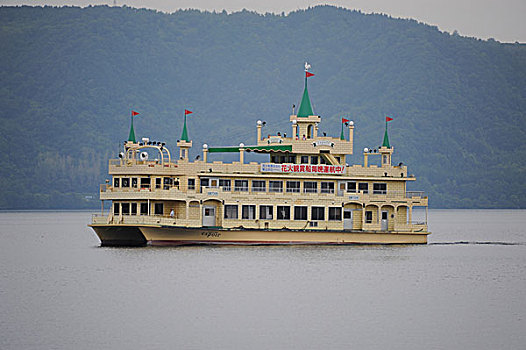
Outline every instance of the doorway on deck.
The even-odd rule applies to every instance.
[[[353,229],[353,210],[348,208],[344,208],[344,220],[343,218],[344,224],[344,230],[349,230]]]
[[[216,226],[216,208],[215,206],[211,206],[205,205],[207,206],[203,206],[202,227],[211,227]]]
[[[386,210],[382,210],[381,213],[381,230],[383,231],[387,231],[388,229],[388,222],[389,212]]]

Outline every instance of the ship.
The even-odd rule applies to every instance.
[[[304,89],[297,113],[294,105],[289,120],[291,129],[290,133],[267,134],[262,131],[268,127],[265,121],[255,120],[256,142],[252,145],[213,147],[203,143],[201,153],[191,161],[192,140],[188,137],[187,114],[193,113],[185,109],[181,138],[177,141],[178,155],[172,155],[164,142],[152,141],[148,138],[136,140],[133,119],[137,112],[132,111],[130,132],[117,159],[109,159],[109,178],[100,187],[101,213],[93,215],[90,226],[98,236],[102,246],[189,245],[204,244],[271,245],[416,244],[426,244],[428,234],[428,198],[423,191],[409,191],[406,185],[416,180],[403,163],[392,165],[393,146],[389,142],[388,123],[393,118],[387,117],[381,146],[363,148],[363,164],[348,164],[348,159],[353,153],[354,121],[342,117],[340,137],[333,137],[319,131],[322,117],[314,113],[308,91],[308,78],[314,75],[306,63]],[[246,162],[245,157],[251,152],[264,154],[265,162]],[[232,153],[235,161],[212,160],[216,153]]]

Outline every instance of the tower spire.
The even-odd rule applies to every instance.
[[[181,140],[184,141],[188,142],[189,141],[187,127],[186,121],[187,119],[187,115],[193,113],[193,112],[186,109],[185,108],[184,117],[184,122],[183,129],[181,137]]]
[[[134,142],[135,144],[136,140],[134,129],[133,122],[133,117],[131,117],[131,125],[129,134],[128,141],[133,142]]]
[[[388,117],[386,117],[386,123],[384,137],[382,147],[391,148],[388,135],[388,122],[392,120],[392,118]]]
[[[304,91],[298,112],[297,116],[300,117],[307,117],[314,114],[313,113],[312,107],[311,105],[310,98],[308,93],[307,78],[311,76],[314,76],[314,74],[308,71],[311,67],[306,61],[305,66],[305,80]]]
[[[132,110],[131,113],[131,125],[129,134],[128,141],[136,143],[134,142],[136,142],[135,131],[134,133],[133,117],[139,114],[139,113]]]
[[[186,115],[185,113],[184,120],[184,124],[182,133],[181,138],[181,140],[188,141],[188,135],[186,123]]]

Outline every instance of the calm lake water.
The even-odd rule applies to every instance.
[[[158,348],[197,349],[209,348],[240,349],[524,349],[526,342],[526,210],[430,210],[430,244],[423,246],[225,247],[101,248],[95,234],[86,226],[90,219],[90,212],[1,212],[0,220],[0,349],[154,349]]]

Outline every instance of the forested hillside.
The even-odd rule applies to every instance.
[[[90,8],[0,7],[0,149],[0,208],[70,208],[97,207],[98,186],[107,178],[107,159],[118,155],[119,147],[128,135],[131,109],[141,112],[135,121],[136,136],[163,141],[175,152],[175,142],[180,137],[184,108],[194,111],[188,121],[189,136],[194,142],[192,157],[196,156],[205,142],[211,145],[250,144],[255,143],[255,122],[259,119],[268,121],[265,133],[289,132],[288,117],[294,104],[298,105],[303,89],[303,63],[308,60],[315,75],[308,83],[315,113],[323,117],[322,132],[339,136],[341,116],[355,121],[355,151],[381,144],[386,114],[395,118],[390,124],[390,140],[395,149],[393,163],[403,162],[418,179],[413,189],[425,190],[430,197],[430,207],[481,208],[526,208],[526,44],[504,44],[442,33],[437,28],[416,22],[323,6],[282,15],[262,15],[245,11],[231,14],[181,10],[172,14],[129,8],[99,6]],[[347,162],[362,163],[361,152],[356,152]]]

